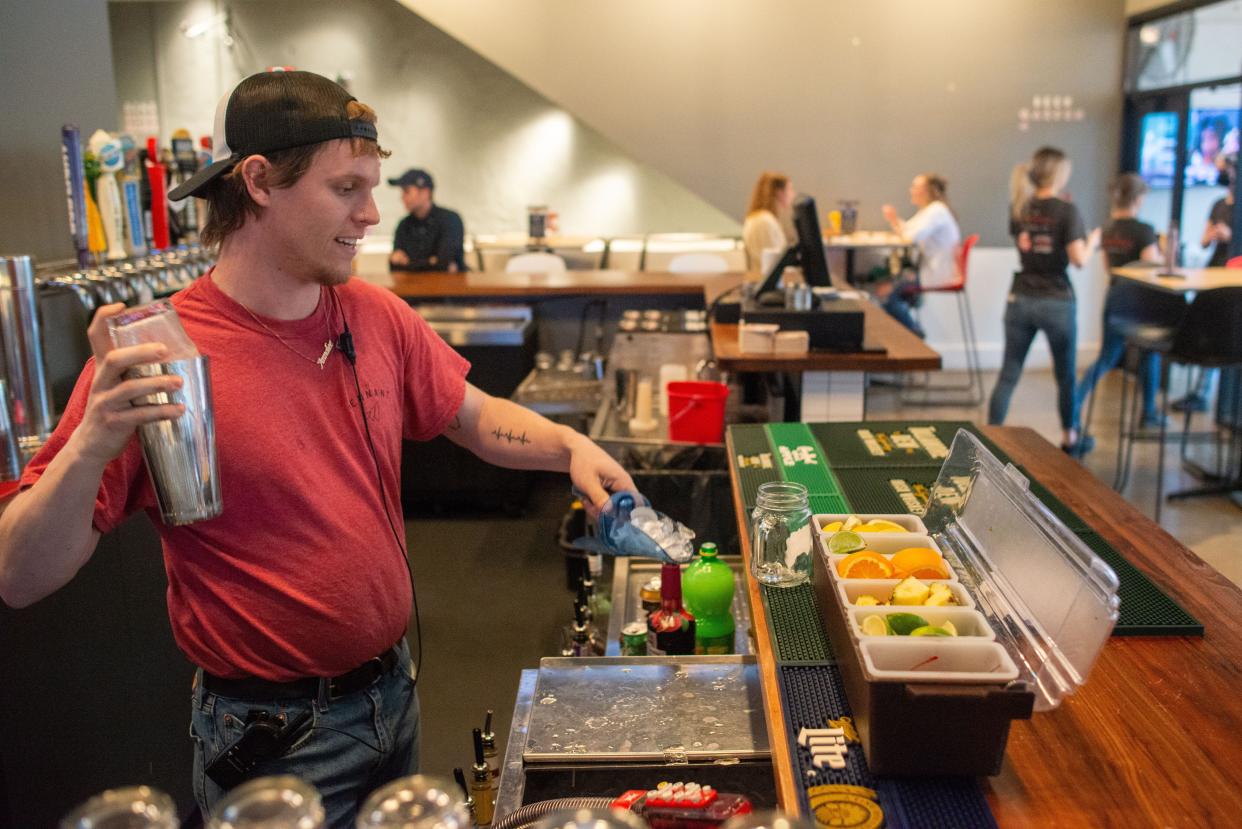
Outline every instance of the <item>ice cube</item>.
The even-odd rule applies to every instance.
[[[653,509],[649,507],[637,507],[631,511],[630,516],[631,522],[636,524],[643,525],[654,523],[659,523],[660,515]]]

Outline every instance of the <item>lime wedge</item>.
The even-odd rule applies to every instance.
[[[951,622],[946,620],[939,625],[944,630],[948,632],[950,636],[958,636],[957,630]]]
[[[910,636],[931,636],[948,637],[954,635],[942,627],[928,625],[916,628],[910,631]]]
[[[846,554],[864,549],[866,545],[862,537],[853,531],[840,531],[830,536],[828,542],[829,551],[833,554]]]
[[[887,616],[889,626],[896,635],[909,635],[913,631],[917,629],[927,627],[929,623],[923,617],[912,613],[892,613]]]
[[[890,632],[884,618],[879,615],[872,615],[863,619],[861,624],[862,634],[870,636],[887,636]]]

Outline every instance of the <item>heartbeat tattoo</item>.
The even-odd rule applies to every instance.
[[[518,442],[521,446],[532,442],[527,436],[526,431],[519,435],[515,435],[512,430],[502,432],[498,426],[491,432],[496,438],[498,442],[503,439],[510,443]]]

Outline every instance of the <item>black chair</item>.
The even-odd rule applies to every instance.
[[[1169,408],[1168,387],[1171,366],[1177,364],[1199,369],[1235,367],[1242,367],[1242,287],[1229,287],[1200,292],[1189,305],[1181,322],[1171,334],[1152,327],[1137,330],[1127,338],[1127,345],[1138,349],[1155,351],[1162,356],[1161,386],[1160,390],[1162,418],[1160,426],[1155,519],[1159,523],[1164,495],[1164,456]],[[1236,482],[1231,481],[1224,485],[1217,485],[1170,494],[1169,498],[1181,498],[1224,493],[1236,488]],[[1233,411],[1237,411],[1242,384],[1234,384]],[[1235,456],[1236,430],[1230,430],[1230,458]],[[1189,433],[1191,411],[1186,411],[1182,437]]]
[[[1130,372],[1135,374],[1136,401],[1140,399],[1146,356],[1151,351],[1140,344],[1170,338],[1188,310],[1182,294],[1165,291],[1123,278],[1115,278],[1105,299],[1104,328],[1120,328],[1127,340],[1126,356],[1123,362],[1121,408],[1119,423],[1117,463],[1113,487],[1120,492],[1128,479],[1130,450],[1137,432],[1138,416],[1127,417],[1130,407],[1127,403]],[[1080,444],[1085,445],[1090,434],[1095,396],[1101,377],[1097,379],[1088,397]]]

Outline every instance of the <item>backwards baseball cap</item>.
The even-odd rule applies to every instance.
[[[377,141],[375,124],[347,117],[347,104],[355,99],[340,85],[320,75],[305,71],[270,71],[252,75],[242,80],[218,105],[214,121],[212,162],[168,194],[169,200],[176,201],[192,195],[201,195],[210,183],[250,155],[267,153],[339,139],[360,138]]]
[[[399,177],[388,179],[388,184],[394,186],[403,187],[413,187],[434,189],[434,183],[431,175],[424,170],[415,168],[408,170]]]

